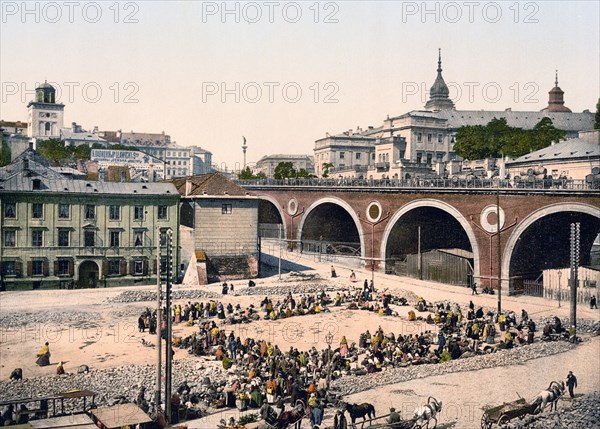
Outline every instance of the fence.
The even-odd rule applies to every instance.
[[[542,281],[528,280],[521,277],[514,277],[510,278],[510,292],[515,295],[522,294],[541,297],[552,300],[570,301],[571,294],[570,285],[570,268],[544,270],[542,274]],[[600,294],[597,286],[600,282],[600,271],[585,267],[579,267],[578,273],[577,300],[578,303],[589,303],[590,298],[594,295],[600,299]]]
[[[467,286],[467,276],[472,274],[472,270],[468,259],[449,253],[436,250],[427,252],[421,254],[421,272],[419,276],[419,268],[418,264],[419,256],[415,254],[408,255],[403,259],[386,259],[386,272],[388,273],[427,280],[454,285]]]

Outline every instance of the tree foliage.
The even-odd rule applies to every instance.
[[[289,178],[296,178],[296,172],[293,166],[293,162],[281,162],[276,166],[273,177],[278,180]]]
[[[245,169],[241,171],[238,175],[238,179],[241,180],[254,180],[267,179],[266,175],[262,171],[257,173],[258,174],[253,174],[251,169],[249,168],[251,167],[246,167]]]
[[[86,144],[75,146],[65,146],[63,142],[57,139],[50,139],[38,143],[37,148],[37,153],[41,156],[49,161],[52,165],[61,166],[77,160],[90,160],[92,149],[104,149],[103,145],[95,143],[90,147]]]
[[[322,172],[322,176],[323,178],[327,178],[329,175],[329,171],[332,166],[333,168],[333,164],[329,162],[327,163],[323,163],[322,166],[323,171]]]
[[[11,160],[11,151],[9,145],[3,139],[0,148],[0,167],[6,166],[6,165],[10,164]]]
[[[594,125],[594,129],[600,129],[600,99],[599,97],[596,107],[595,120]]]
[[[456,136],[455,152],[463,158],[471,160],[489,158],[487,157],[497,158],[508,156],[515,158],[548,146],[554,141],[564,138],[565,132],[553,126],[551,118],[545,117],[530,130],[508,126],[505,118],[499,119],[495,118],[486,125],[465,126],[458,129]]]

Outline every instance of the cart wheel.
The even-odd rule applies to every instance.
[[[498,420],[498,425],[502,425],[509,422],[510,420],[510,419],[507,415],[503,414],[503,416],[502,414]]]
[[[485,414],[482,415],[481,424],[481,428],[484,429],[491,429],[493,424],[493,422],[489,420],[487,415]]]

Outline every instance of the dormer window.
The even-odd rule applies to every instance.
[[[33,179],[32,184],[32,190],[40,190],[41,188],[41,180],[39,179]]]

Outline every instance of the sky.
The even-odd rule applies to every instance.
[[[464,1],[450,2],[392,1],[298,1],[216,2],[106,1],[24,2],[2,0],[0,27],[0,120],[27,121],[27,102],[33,99],[35,85],[46,80],[56,86],[60,102],[65,103],[65,127],[75,121],[87,129],[166,133],[180,146],[197,145],[213,152],[213,161],[223,168],[238,170],[243,161],[243,135],[248,143],[247,159],[250,164],[269,154],[313,154],[314,140],[359,127],[380,126],[387,115],[397,116],[423,107],[436,75],[438,48],[442,51],[443,75],[458,110],[539,110],[545,107],[558,69],[559,86],[565,91],[565,104],[574,111],[594,110],[600,93],[600,3],[595,1]]]

